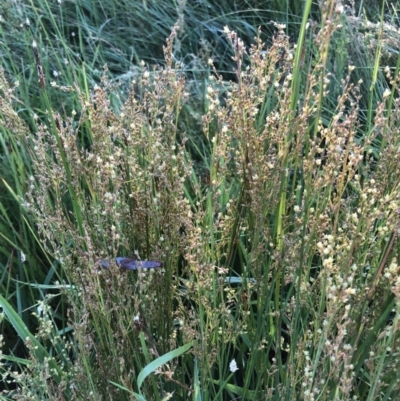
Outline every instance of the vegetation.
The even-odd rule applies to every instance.
[[[2,398],[6,400],[308,400],[397,400],[400,394],[398,375],[400,344],[400,274],[398,233],[400,228],[400,84],[400,32],[395,8],[382,3],[380,20],[371,22],[335,0],[320,3],[276,2],[274,11],[261,10],[264,2],[238,2],[237,10],[205,1],[200,3],[141,1],[48,3],[38,0],[27,5],[6,1],[2,6],[0,91],[1,147],[1,257],[0,274]],[[115,256],[163,261],[162,269],[125,271],[113,263]],[[267,16],[278,22],[257,28]]]

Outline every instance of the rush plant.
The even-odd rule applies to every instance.
[[[398,235],[400,227],[399,152],[400,97],[398,68],[380,68],[378,53],[375,62],[387,82],[387,89],[369,91],[367,120],[362,120],[365,88],[351,63],[340,81],[332,74],[331,45],[340,43],[347,16],[341,4],[330,0],[322,4],[319,25],[308,22],[312,2],[307,0],[297,43],[291,41],[284,24],[276,24],[272,44],[264,44],[260,28],[252,46],[245,46],[238,33],[225,26],[224,35],[234,66],[232,82],[223,78],[210,57],[201,84],[204,96],[201,104],[193,94],[193,81],[173,54],[180,27],[175,25],[164,47],[164,65],[151,67],[141,62],[122,98],[123,86],[112,80],[106,66],[98,85],[89,90],[73,80],[69,85],[51,84],[42,66],[40,45],[33,48],[38,76],[37,93],[45,107],[26,121],[13,110],[18,88],[11,87],[2,69],[0,77],[3,158],[13,169],[12,178],[24,177],[21,189],[2,179],[8,194],[18,201],[21,219],[35,236],[36,244],[54,265],[45,279],[39,276],[16,281],[36,294],[38,302],[27,307],[35,325],[27,327],[4,280],[0,300],[5,331],[18,333],[21,349],[2,354],[3,399],[40,400],[262,400],[395,400],[400,391],[397,374],[399,367],[400,267],[398,260]],[[121,256],[162,262],[156,269],[123,270],[113,261]],[[63,114],[52,105],[52,93],[67,93],[75,107]],[[26,269],[23,254],[18,253],[18,264]],[[196,137],[191,129],[200,126]]]

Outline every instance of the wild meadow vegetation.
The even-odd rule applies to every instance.
[[[280,1],[196,2],[151,0],[19,2],[5,0],[0,7],[0,101],[1,179],[0,210],[1,400],[195,400],[270,400],[279,401],[400,400],[400,341],[400,26],[398,6],[388,3],[343,4],[339,1]],[[161,269],[127,271],[114,264],[115,256],[162,261]]]

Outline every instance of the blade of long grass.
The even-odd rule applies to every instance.
[[[192,347],[194,343],[190,341],[190,343],[184,345],[161,356],[156,359],[150,363],[139,373],[137,381],[137,385],[140,390],[144,381],[149,375],[153,373],[162,366],[167,363],[173,359],[178,357],[182,355],[186,352]],[[143,335],[143,333],[140,334]]]
[[[54,371],[53,380],[59,384],[63,378],[63,373],[55,361],[43,346],[36,338],[28,329],[23,321],[18,314],[14,309],[2,295],[0,295],[0,305],[8,319],[11,324],[18,334],[22,341],[26,342],[28,340],[32,345],[31,352],[33,352],[37,359],[42,363],[46,360],[48,360],[49,366]]]

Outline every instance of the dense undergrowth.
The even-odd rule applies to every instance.
[[[88,3],[8,5],[8,31],[2,21],[3,55],[0,77],[0,103],[2,158],[1,231],[1,323],[3,399],[60,400],[392,400],[398,399],[400,274],[398,232],[400,227],[400,160],[399,34],[395,11],[388,19],[384,3],[380,20],[373,24],[339,2],[325,1],[317,7],[307,0],[302,10],[281,7],[277,1],[276,22],[255,30],[264,14],[248,7],[232,12],[206,2],[197,6],[203,11],[208,8],[207,33],[198,38],[189,27],[201,21],[197,7],[180,2],[160,8],[152,2],[135,2],[131,11],[125,2],[100,10]],[[162,269],[123,271],[113,264],[114,257],[133,256],[162,261]],[[143,32],[152,17],[164,22],[153,27],[154,41],[139,35],[130,59],[125,32]],[[24,25],[13,50],[9,34],[15,34],[19,23]],[[121,15],[120,33],[111,22]],[[161,35],[168,36],[160,56]],[[134,25],[129,12],[141,17]],[[103,269],[104,261],[110,261],[110,269]],[[239,22],[244,31],[232,28]],[[79,16],[74,27],[72,15]]]

